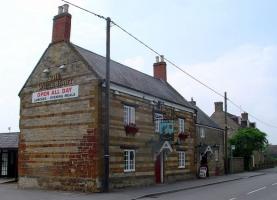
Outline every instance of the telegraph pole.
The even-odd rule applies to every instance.
[[[224,165],[225,167],[225,174],[228,174],[229,173],[228,160],[228,135],[227,130],[228,132],[227,119],[227,92],[225,92],[224,95],[224,107],[225,105],[224,113],[225,111],[224,115],[225,113],[224,119],[225,117],[225,125],[224,140],[224,147],[225,161],[224,159],[225,163]]]
[[[106,74],[105,87],[106,85],[105,92],[105,119],[104,138],[104,172],[103,189],[104,193],[109,191],[109,156],[110,158],[109,151],[109,135],[110,115],[110,27],[111,19],[108,17],[106,20],[107,24],[106,39]]]

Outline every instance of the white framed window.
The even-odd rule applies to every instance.
[[[135,124],[135,108],[131,106],[124,105],[124,124],[127,125],[131,124]]]
[[[155,122],[155,132],[158,133],[159,133],[160,129],[160,123],[163,118],[163,114],[159,113],[155,113],[154,117],[155,119],[154,118]]]
[[[183,151],[179,151],[178,154],[178,168],[185,168],[185,152]]]
[[[182,118],[178,118],[179,132],[185,132],[185,120]]]
[[[200,127],[200,138],[205,138],[205,129],[202,127]]]
[[[219,161],[219,150],[216,150],[214,151],[215,161]]]
[[[135,171],[135,150],[131,150],[127,149],[129,150],[124,150],[124,172],[131,172]]]

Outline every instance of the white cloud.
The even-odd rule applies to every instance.
[[[277,86],[277,79],[275,78],[277,74],[277,70],[275,66],[277,65],[277,46],[267,46],[263,47],[254,45],[243,45],[219,57],[212,62],[204,63],[198,63],[193,65],[182,67],[182,68],[202,81],[218,91],[222,94],[227,90],[228,97],[238,104],[242,106],[243,109],[260,119],[269,123],[277,125],[277,116],[275,111],[274,111],[277,105],[277,96],[276,92]],[[194,97],[200,107],[210,115],[213,111],[213,101],[223,101],[223,98],[216,95],[178,71],[169,71],[169,82],[183,94],[187,98]],[[277,143],[276,129],[268,127],[257,121],[257,126],[269,134],[269,139],[275,143]],[[229,103],[228,108],[230,112],[239,115],[240,111]]]

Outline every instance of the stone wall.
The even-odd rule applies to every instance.
[[[230,160],[230,172],[232,173],[236,173],[243,172],[244,170],[244,158],[242,157],[232,157]]]
[[[111,187],[115,188],[119,188],[131,186],[138,186],[154,184],[155,182],[155,153],[154,148],[155,142],[159,140],[159,134],[155,133],[154,126],[155,128],[154,115],[155,112],[162,112],[166,117],[174,119],[174,141],[172,142],[173,152],[168,153],[167,157],[164,162],[164,182],[170,182],[190,178],[195,176],[194,154],[195,136],[195,125],[192,113],[181,111],[174,111],[174,109],[166,106],[163,106],[158,109],[147,100],[134,97],[130,95],[120,93],[111,95],[111,119],[110,142],[110,175]],[[124,128],[123,118],[124,114],[123,105],[132,105],[136,108],[135,111],[136,124],[140,131],[134,135],[126,135]],[[125,147],[130,148],[134,148],[136,151],[136,168],[135,172],[124,172],[124,161],[123,152]],[[178,117],[182,117],[185,118],[185,123],[186,131],[192,133],[186,141],[179,145],[177,145],[178,124]],[[182,149],[186,152],[186,166],[183,170],[178,168],[178,155],[177,148]]]
[[[19,155],[19,187],[24,188],[37,188],[88,191],[99,191],[101,184],[100,176],[101,174],[100,150],[99,123],[99,82],[83,61],[67,43],[56,43],[47,49],[34,70],[20,93],[21,106],[20,111],[20,128],[21,132],[20,136]],[[79,85],[79,96],[75,98],[49,101],[37,103],[32,103],[32,93],[40,91],[40,84],[46,82],[50,77],[59,74],[62,80],[72,80],[71,85]],[[62,65],[66,65],[64,71],[58,68]],[[46,69],[49,69],[49,74],[42,72]]]
[[[101,83],[90,68],[68,43],[63,42],[50,45],[40,60],[20,93],[21,104],[20,113],[20,125],[19,166],[19,188],[35,188],[69,190],[88,191],[94,192],[101,191],[101,186],[103,174],[103,144],[102,131],[103,125],[101,120],[103,112],[103,107]],[[178,117],[185,118],[185,131],[190,135],[185,141],[177,142],[178,131],[174,131],[174,139],[171,143],[174,151],[168,154],[164,162],[164,181],[168,182],[190,178],[195,176],[195,157],[194,153],[196,130],[193,113],[178,110],[164,105],[158,106],[152,104],[148,100],[121,93],[117,94],[111,91],[110,114],[110,188],[117,188],[155,184],[155,156],[154,145],[159,139],[159,134],[155,133],[154,112],[162,112],[166,118],[174,119],[174,130],[178,130]],[[79,85],[79,97],[67,99],[49,101],[37,103],[32,103],[32,94],[45,89],[43,83],[54,80],[47,80],[58,73],[61,80],[69,80],[70,85]],[[123,107],[125,103],[136,106],[136,123],[139,129],[138,133],[134,135],[126,135],[123,120]],[[126,147],[136,149],[136,172],[124,172],[124,159],[123,152]],[[186,151],[186,168],[178,168],[178,150]],[[49,74],[44,73],[45,69],[49,69]],[[65,65],[65,69],[60,69],[60,65]]]

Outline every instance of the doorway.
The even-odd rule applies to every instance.
[[[8,174],[8,152],[2,152],[1,157],[1,176],[7,176]]]
[[[164,156],[162,151],[160,154],[156,156],[155,167],[155,180],[157,184],[165,182],[164,181]]]

